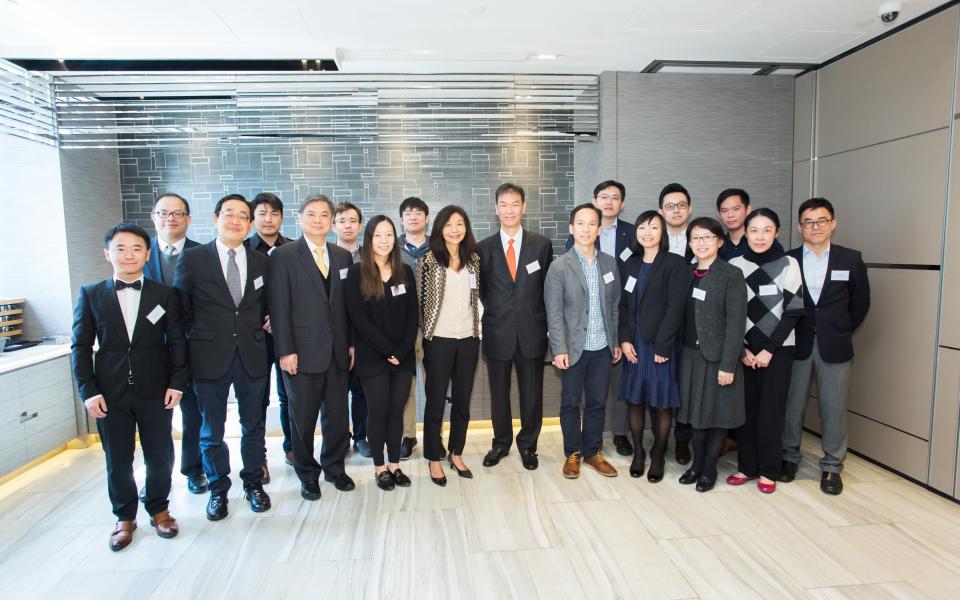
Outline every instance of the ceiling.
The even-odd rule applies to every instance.
[[[113,0],[0,0],[0,58],[78,59],[333,58],[346,73],[597,73],[607,70],[641,70],[655,60],[730,61],[761,63],[820,63],[947,2],[935,0],[904,0],[900,19],[888,26],[877,17],[882,0],[637,0],[525,0],[416,0],[333,2],[294,0],[253,1],[249,0],[169,0],[147,3]]]

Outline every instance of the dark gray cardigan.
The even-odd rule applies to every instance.
[[[700,283],[700,289],[705,292],[705,299],[701,301],[691,297],[688,301],[694,302],[695,309],[696,330],[700,351],[709,362],[719,362],[719,370],[730,373],[734,372],[743,352],[743,338],[746,328],[747,288],[742,271],[717,257],[710,268],[710,272]]]

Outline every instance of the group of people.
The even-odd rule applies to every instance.
[[[778,241],[780,217],[768,208],[751,209],[748,192],[729,188],[716,199],[719,218],[694,217],[689,192],[676,182],[662,189],[658,210],[643,211],[632,224],[620,219],[626,201],[624,184],[608,180],[595,187],[593,200],[570,211],[567,251],[554,259],[551,241],[522,225],[527,200],[522,187],[506,182],[493,195],[499,231],[477,243],[466,210],[451,204],[436,213],[428,236],[429,208],[420,198],[406,198],[398,208],[402,235],[390,217],[378,214],[364,224],[360,208],[315,194],[298,206],[299,240],[282,237],[283,203],[275,194],[261,193],[251,203],[237,193],[220,198],[212,213],[217,238],[203,245],[185,238],[191,219],[188,200],[172,192],[157,197],[152,215],[157,237],[134,225],[120,224],[107,231],[103,247],[114,277],[82,288],[75,309],[72,360],[80,395],[96,422],[106,457],[109,494],[116,520],[109,547],[119,551],[133,540],[138,502],[142,500],[159,537],[174,537],[179,527],[167,508],[175,454],[171,432],[173,407],[182,407],[181,469],[191,493],[210,492],[205,515],[213,522],[227,517],[230,461],[224,433],[230,387],[237,401],[244,496],[254,513],[271,509],[264,435],[271,370],[275,368],[286,459],[296,471],[304,500],[319,500],[321,476],[343,492],[356,487],[343,465],[350,446],[373,461],[375,485],[386,491],[412,484],[399,462],[412,456],[416,443],[414,378],[422,382],[425,397],[422,444],[432,483],[445,487],[444,460],[460,478],[474,477],[463,459],[474,377],[482,349],[488,373],[493,439],[482,466],[495,467],[516,445],[523,468],[538,469],[537,445],[543,417],[543,378],[547,349],[561,377],[560,417],[567,478],[578,478],[583,464],[606,476],[618,475],[601,451],[606,416],[619,454],[634,456],[628,473],[655,483],[663,479],[669,433],[675,419],[676,462],[691,465],[679,480],[704,493],[716,484],[718,456],[736,439],[739,471],[726,479],[733,486],[756,480],[763,493],[796,476],[803,419],[811,376],[816,373],[823,427],[822,490],[839,494],[847,439],[844,421],[853,333],[869,308],[869,284],[861,255],[829,241],[837,223],[831,203],[819,197],[800,205],[797,224],[805,244],[786,254]],[[145,457],[146,483],[139,493],[132,471],[136,432]],[[521,427],[514,437],[510,398],[511,372],[516,369]],[[653,434],[649,469],[643,437],[647,413]],[[313,448],[318,419],[323,436],[318,461]],[[447,403],[450,425],[445,447],[441,434]],[[338,243],[326,241],[332,228]]]

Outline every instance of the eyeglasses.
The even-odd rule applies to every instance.
[[[703,242],[711,242],[719,237],[713,234],[709,234],[711,235],[693,236],[690,238],[690,242],[695,244]]]
[[[597,196],[598,200],[621,201],[622,199],[620,195],[612,194],[601,194]]]
[[[686,210],[690,205],[686,202],[678,202],[676,203],[669,203],[664,205],[663,207],[665,211],[671,212],[678,209],[682,210]]]
[[[236,222],[246,223],[250,221],[249,215],[241,213],[226,212],[224,213],[219,213],[219,218],[220,218],[226,221],[238,221]]]
[[[335,222],[340,225],[359,225],[360,221],[356,219],[337,219]]]
[[[811,220],[809,219],[801,221],[801,226],[805,229],[811,229],[815,226],[822,228],[826,227],[833,219],[829,219],[824,217],[822,217],[816,220]]]
[[[163,220],[167,219],[169,217],[173,217],[178,220],[186,217],[188,213],[182,210],[174,211],[159,210],[152,213],[158,217]]]

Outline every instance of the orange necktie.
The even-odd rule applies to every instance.
[[[506,254],[506,259],[509,271],[511,275],[512,280],[515,281],[517,268],[516,263],[516,258],[514,246],[514,239],[508,239],[508,248]]]

